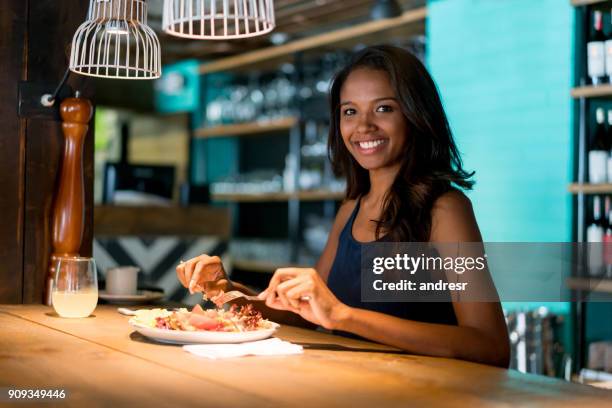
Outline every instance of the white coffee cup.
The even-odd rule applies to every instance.
[[[140,268],[132,266],[121,266],[119,267],[111,268],[106,271],[106,292],[111,295],[137,295],[137,278]]]

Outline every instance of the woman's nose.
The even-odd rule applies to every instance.
[[[366,113],[361,115],[360,115],[358,123],[358,131],[361,132],[366,132],[376,128],[376,126],[371,115],[372,114]]]

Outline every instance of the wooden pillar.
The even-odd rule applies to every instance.
[[[24,187],[22,181],[24,177],[25,163],[25,124],[17,117],[18,91],[17,82],[23,77],[23,44],[26,37],[27,1],[10,1],[8,5],[4,4],[0,9],[0,59],[2,66],[0,73],[0,124],[2,128],[0,135],[0,192],[0,259],[0,303],[22,303],[23,253],[23,235]]]
[[[0,161],[0,255],[0,303],[42,303],[44,298],[45,281],[52,249],[52,224],[53,204],[58,178],[60,161],[64,147],[60,122],[50,114],[46,117],[23,112],[19,116],[20,91],[29,86],[39,87],[50,93],[60,80],[68,64],[69,48],[73,33],[86,17],[88,2],[80,0],[5,0],[0,9],[0,59],[2,66],[0,73]],[[83,237],[79,253],[84,256],[91,255],[92,246],[93,194],[93,133],[90,128],[83,147],[84,208],[85,216]],[[93,94],[92,82],[86,77],[72,75],[68,83],[69,87],[82,91],[84,97],[91,98]]]

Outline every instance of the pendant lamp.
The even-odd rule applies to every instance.
[[[174,36],[192,39],[234,39],[251,37],[265,34],[271,32],[275,26],[274,4],[272,0],[165,0],[163,12],[162,25],[164,32]]]
[[[147,24],[147,5],[145,0],[90,0],[87,20],[78,28],[73,37],[70,57],[69,70],[79,74],[100,77],[126,79],[152,79],[161,77],[161,60],[160,43],[155,33]]]

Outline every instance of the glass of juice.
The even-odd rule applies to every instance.
[[[55,276],[52,289],[52,304],[57,314],[62,317],[71,318],[79,318],[88,317],[94,310],[97,304],[98,298],[98,294],[97,273],[94,259],[85,257],[60,257],[56,259],[56,267]]]

